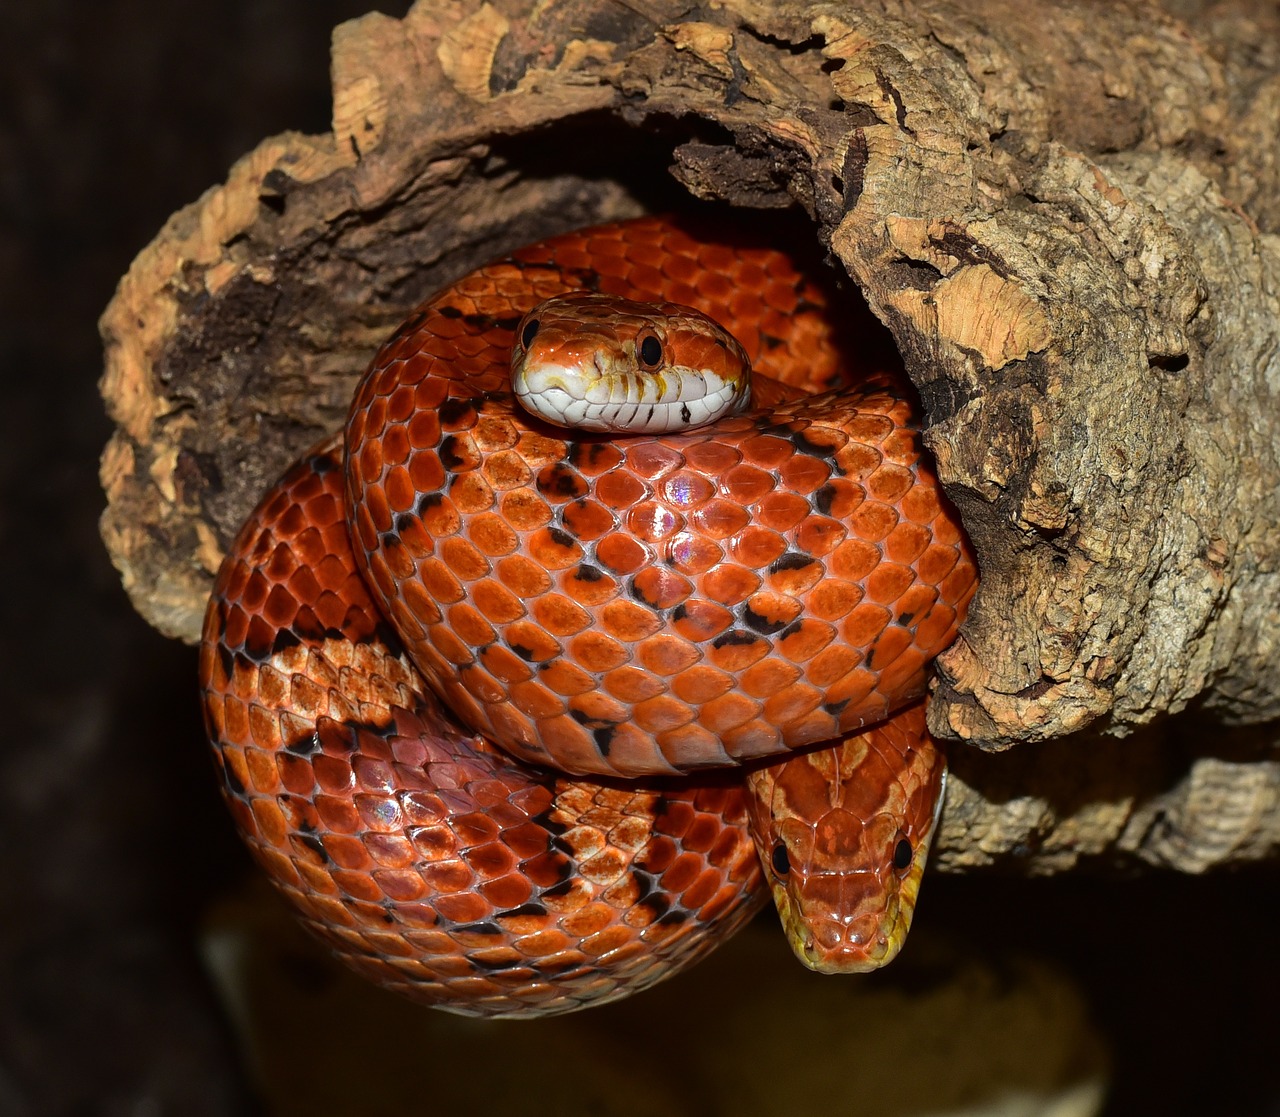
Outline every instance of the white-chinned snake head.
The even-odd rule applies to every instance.
[[[750,406],[750,361],[738,341],[709,317],[691,308],[672,303],[642,303],[611,296],[579,292],[546,300],[523,317],[516,330],[512,358],[512,387],[523,408],[553,424],[590,431],[660,433],[694,428],[741,411]]]

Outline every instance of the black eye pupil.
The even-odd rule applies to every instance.
[[[773,869],[776,874],[780,876],[784,876],[788,874],[790,870],[790,864],[788,852],[785,844],[778,842],[773,849],[771,859]]]
[[[645,338],[640,347],[640,359],[646,366],[656,366],[662,361],[662,345],[656,337],[650,335]]]
[[[521,334],[521,343],[526,348],[529,346],[539,331],[540,323],[538,319],[534,318],[527,322]]]
[[[899,840],[895,847],[893,859],[894,867],[899,870],[905,869],[911,864],[912,858],[912,848],[910,842],[905,838]]]

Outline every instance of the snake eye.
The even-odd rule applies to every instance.
[[[661,342],[654,333],[649,333],[638,343],[637,350],[640,363],[648,370],[656,369],[662,363],[663,355],[663,347]]]
[[[893,865],[896,870],[903,871],[911,865],[913,853],[911,844],[906,838],[902,838],[897,843],[894,849],[893,860]]]
[[[539,331],[540,323],[536,317],[527,322],[521,334],[521,343],[523,347],[527,349]]]
[[[780,841],[774,846],[771,857],[771,864],[774,871],[779,877],[784,877],[790,873],[790,864],[789,855],[785,844]]]

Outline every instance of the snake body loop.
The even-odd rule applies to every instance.
[[[342,515],[340,453],[332,442],[297,464],[249,519],[222,567],[206,619],[200,666],[207,724],[232,814],[251,851],[309,928],[352,967],[375,982],[437,1007],[472,1016],[536,1016],[564,1012],[634,993],[694,962],[739,927],[765,900],[759,863],[747,830],[742,783],[717,777],[666,788],[568,780],[532,771],[460,728],[439,706],[380,615],[357,571]]]
[[[552,238],[472,274],[430,300],[384,345],[356,393],[347,428],[348,508],[356,554],[372,591],[429,684],[458,717],[515,756],[567,772],[633,776],[727,766],[828,740],[877,720],[924,691],[926,664],[951,641],[976,581],[976,566],[922,450],[909,399],[887,379],[808,396],[839,381],[839,354],[823,291],[779,251],[700,242],[667,219],[648,218]],[[514,406],[508,372],[516,325],[540,301],[583,288],[592,293],[679,303],[706,313],[738,338],[755,368],[753,410],[692,431],[611,441],[554,428]]]
[[[345,480],[337,442],[317,448],[263,500],[229,551],[210,602],[200,663],[207,724],[234,817],[255,855],[311,928],[359,972],[425,1002],[463,1014],[525,1016],[562,1012],[632,993],[694,961],[740,926],[767,896],[748,816],[797,954],[816,969],[864,969],[892,958],[906,932],[940,794],[941,761],[914,706],[883,725],[857,729],[921,694],[927,660],[951,640],[976,583],[973,559],[920,451],[909,408],[885,379],[812,398],[838,382],[839,357],[821,292],[780,253],[695,236],[653,217],[549,240],[466,277],[422,306],[381,349],[357,394],[346,433]],[[757,412],[721,420],[707,431],[619,440],[560,432],[513,407],[507,372],[516,324],[545,297],[580,290],[688,304],[714,314],[743,344],[757,370]],[[843,734],[840,744],[752,771],[753,806],[732,773],[657,780],[654,775],[737,762]],[[490,742],[520,757],[597,777],[574,780],[532,770]],[[834,856],[854,883],[832,887]]]

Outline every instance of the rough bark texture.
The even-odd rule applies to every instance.
[[[1049,872],[1101,853],[1196,870],[1272,854],[1280,837],[1280,763],[1270,722],[1280,717],[1280,466],[1276,427],[1280,386],[1280,12],[1268,2],[1023,5],[1004,0],[781,4],[734,0],[691,17],[679,3],[570,0],[539,5],[422,0],[403,21],[372,14],[335,32],[333,134],[273,137],[234,166],[228,181],[176,215],[132,266],[101,322],[108,355],[103,390],[118,428],[103,458],[104,537],[138,610],[163,632],[192,641],[224,546],[258,495],[296,452],[341,423],[353,384],[381,337],[428,292],[502,251],[566,228],[679,202],[661,183],[666,167],[694,196],[762,210],[795,205],[892,334],[925,405],[928,443],[979,554],[983,582],[961,639],[943,658],[930,718],[936,732],[1005,756],[956,745],[939,861],[953,868],[1012,858]]]

